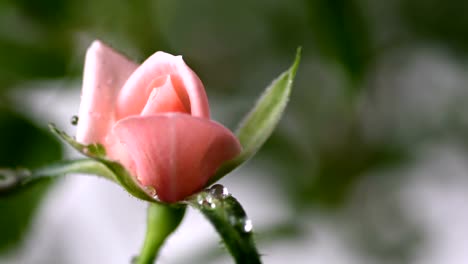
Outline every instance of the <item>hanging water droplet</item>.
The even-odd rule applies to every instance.
[[[212,186],[209,191],[213,196],[219,199],[223,199],[229,196],[230,194],[227,188],[220,184],[216,184]]]
[[[246,233],[247,233],[251,232],[253,228],[252,221],[250,219],[244,218],[240,221],[240,222],[242,230]]]
[[[72,125],[76,126],[77,125],[79,120],[78,116],[75,115],[71,117],[71,121],[70,121]]]

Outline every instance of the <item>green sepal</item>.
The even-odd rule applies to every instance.
[[[49,126],[52,132],[62,139],[71,146],[78,151],[84,155],[96,161],[107,168],[110,172],[110,175],[102,175],[96,174],[96,175],[105,177],[112,180],[122,186],[124,189],[137,198],[151,202],[160,202],[154,197],[153,197],[145,191],[143,189],[135,180],[131,174],[119,163],[108,159],[106,156],[105,148],[100,144],[96,144],[84,145],[78,142],[64,132],[59,130],[51,123]]]
[[[211,223],[221,237],[226,247],[235,260],[239,264],[260,264],[261,260],[254,241],[252,224],[239,202],[229,193],[225,187],[219,184],[215,184],[210,188],[203,191],[193,196],[186,200],[187,204],[199,210]]]
[[[7,195],[26,185],[45,180],[49,180],[72,173],[79,173],[97,175],[101,176],[110,180],[115,181],[113,173],[104,165],[92,159],[80,159],[78,160],[60,161],[32,171],[23,168],[11,169],[4,168],[0,169],[0,196]]]
[[[212,184],[234,169],[248,160],[259,150],[275,129],[281,118],[288,103],[294,80],[299,65],[301,54],[300,46],[297,50],[295,59],[291,67],[284,72],[269,85],[260,97],[251,111],[243,119],[235,133],[241,144],[243,149],[240,155],[222,165],[211,179],[208,185]]]

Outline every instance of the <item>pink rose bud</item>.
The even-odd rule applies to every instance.
[[[202,83],[194,72],[186,65],[181,56],[175,56],[162,52],[156,52],[141,65],[137,65],[99,41],[95,41],[88,49],[85,64],[83,85],[76,139],[82,144],[100,143],[105,147],[109,158],[118,161],[136,178],[140,185],[154,188],[160,200],[166,202],[176,202],[202,189],[221,164],[237,156],[241,150],[240,143],[232,132],[220,124],[210,119],[208,100]]]

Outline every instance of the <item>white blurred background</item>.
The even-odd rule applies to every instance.
[[[47,130],[47,123],[51,122],[73,135],[70,119],[78,110],[84,52],[93,39],[100,39],[139,62],[159,49],[182,56],[204,82],[215,119],[233,129],[265,86],[291,64],[296,46],[303,46],[303,56],[287,112],[271,139],[250,163],[224,178],[222,182],[242,203],[253,223],[259,248],[265,263],[396,264],[468,264],[468,74],[468,2],[461,0],[397,0],[379,1],[357,0],[301,0],[217,1],[149,0],[118,2],[107,0],[0,0],[0,167],[26,166],[33,168],[64,158],[74,158],[78,155],[56,141]],[[53,184],[8,198],[0,197],[0,264],[128,263],[139,251],[144,235],[146,206],[110,182],[90,176],[70,175]],[[232,263],[214,230],[198,212],[189,210],[181,226],[162,249],[158,263]]]

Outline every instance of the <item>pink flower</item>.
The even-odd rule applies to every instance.
[[[121,163],[138,181],[140,185],[153,187],[161,201],[176,202],[200,190],[222,163],[237,156],[241,150],[240,142],[228,129],[210,119],[208,100],[203,85],[195,73],[186,65],[181,56],[175,56],[162,52],[156,52],[141,65],[137,65],[99,41],[95,41],[87,51],[85,64],[83,85],[76,139],[83,144],[100,143],[106,148],[108,157]]]

